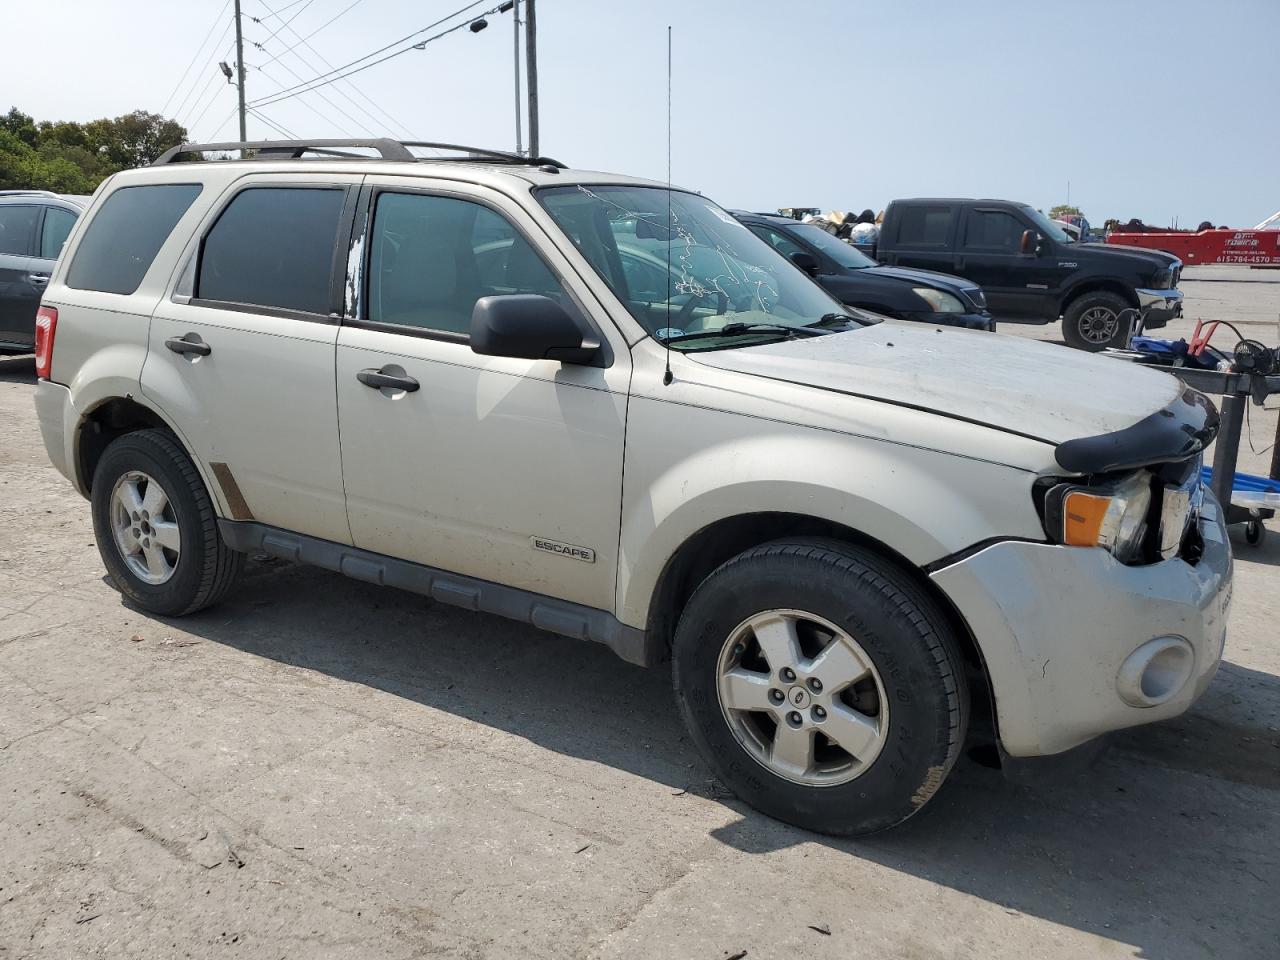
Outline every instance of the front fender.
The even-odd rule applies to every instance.
[[[1044,539],[1030,493],[1035,474],[1019,469],[893,442],[707,409],[683,408],[673,422],[671,405],[635,397],[629,415],[616,604],[619,620],[643,628],[655,588],[668,561],[695,534],[718,521],[756,513],[789,513],[840,524],[883,543],[913,563],[922,566],[984,540],[999,536]]]

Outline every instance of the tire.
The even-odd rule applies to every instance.
[[[698,587],[680,618],[673,645],[673,681],[679,709],[702,755],[717,776],[742,800],[776,819],[824,834],[859,835],[890,828],[915,814],[938,790],[960,754],[968,724],[969,694],[952,631],[940,609],[906,573],[872,550],[837,541],[796,540],[775,542],[748,550],[722,565]],[[800,650],[791,679],[765,653],[781,634],[798,637]],[[846,676],[865,670],[870,674],[844,690],[834,682],[813,693],[810,683],[836,663],[858,663]],[[804,773],[785,756],[804,756],[780,745],[783,736],[789,744],[809,744],[812,766]],[[726,704],[741,702],[740,685],[753,709],[740,711]],[[795,614],[795,633],[779,625]],[[761,710],[753,708],[761,696],[772,705]],[[812,696],[797,700],[796,689]]]
[[[1105,291],[1096,291],[1079,296],[1069,304],[1063,316],[1063,332],[1065,341],[1069,346],[1086,351],[1097,352],[1109,347],[1122,348],[1126,345],[1128,328],[1123,311],[1131,309],[1130,304],[1117,294]]]
[[[213,504],[191,460],[170,432],[151,429],[126,434],[108,445],[95,470],[92,484],[91,507],[95,536],[102,560],[113,583],[128,600],[147,611],[163,616],[183,616],[217,603],[232,585],[241,568],[244,556],[228,548],[219,535]],[[130,519],[120,529],[126,513]]]

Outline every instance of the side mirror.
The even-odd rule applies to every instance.
[[[470,337],[471,350],[477,354],[529,359],[548,359],[570,364],[588,365],[600,355],[600,344],[594,340],[585,338],[577,324],[565,309],[550,298],[540,295],[515,294],[479,298],[473,309]]]
[[[789,258],[794,265],[811,276],[817,276],[820,269],[820,265],[817,259],[810,253],[803,251],[797,251],[790,254]]]
[[[1020,253],[1024,255],[1035,255],[1038,251],[1039,238],[1036,231],[1028,229],[1022,233],[1020,241]]]

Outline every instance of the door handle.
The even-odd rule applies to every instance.
[[[46,274],[36,274],[29,274],[28,278],[31,283],[40,286],[42,286],[48,283],[50,279],[50,275]]]
[[[191,354],[202,356],[208,356],[211,352],[211,346],[199,339],[198,334],[190,333],[182,337],[172,337],[165,340],[165,347],[175,353],[186,355]]]
[[[376,389],[385,388],[410,392],[418,391],[420,383],[412,377],[384,373],[380,370],[373,368],[366,368],[358,372],[356,376],[357,380],[368,387]]]

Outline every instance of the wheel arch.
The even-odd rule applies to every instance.
[[[1118,280],[1111,278],[1090,278],[1081,281],[1069,289],[1060,301],[1058,313],[1061,318],[1068,311],[1073,303],[1081,297],[1091,293],[1106,292],[1118,295],[1134,309],[1140,306],[1132,287]]]
[[[791,512],[757,512],[724,517],[704,527],[684,541],[665,563],[650,598],[645,630],[652,650],[664,658],[669,657],[678,617],[699,584],[719,566],[743,551],[780,539],[832,539],[871,550],[891,564],[936,604],[952,629],[971,678],[979,681],[982,694],[974,699],[988,707],[994,719],[994,695],[986,661],[977,638],[950,598],[922,569],[885,542],[852,527],[828,519]]]

